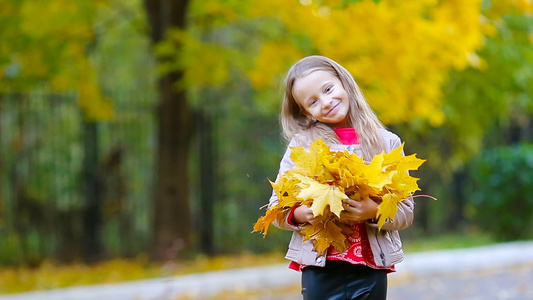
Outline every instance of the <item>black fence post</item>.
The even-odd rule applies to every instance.
[[[214,218],[213,209],[216,193],[215,172],[214,145],[212,133],[213,131],[212,121],[203,110],[196,113],[197,119],[197,124],[199,132],[200,176],[201,187],[199,191],[200,197],[200,246],[203,253],[210,255],[214,255],[213,230]]]
[[[98,145],[98,126],[97,122],[83,121],[83,139],[84,151],[83,174],[83,181],[85,200],[85,208],[83,214],[83,251],[84,259],[88,262],[94,262],[100,259],[102,249],[100,237],[101,217],[101,204],[100,185],[98,176],[99,170]]]

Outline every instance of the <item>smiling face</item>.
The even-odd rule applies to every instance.
[[[323,123],[330,124],[334,127],[346,127],[347,116],[349,109],[349,98],[340,80],[335,76],[327,71],[315,71],[304,77],[297,79],[294,83],[292,93],[295,100],[305,111],[309,118],[314,119]]]

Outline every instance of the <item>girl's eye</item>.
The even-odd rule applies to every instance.
[[[318,100],[311,100],[310,105],[312,106],[318,102]]]
[[[328,93],[332,91],[333,90],[333,86],[328,86],[325,88],[325,92]]]

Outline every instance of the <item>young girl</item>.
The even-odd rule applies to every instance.
[[[393,221],[388,219],[382,229],[378,230],[376,217],[378,204],[370,198],[358,201],[348,199],[341,214],[341,219],[353,221],[354,234],[349,238],[350,246],[344,253],[338,253],[332,246],[326,255],[320,256],[314,251],[312,240],[304,241],[304,236],[299,233],[302,224],[312,223],[316,220],[309,206],[301,205],[286,212],[273,223],[281,229],[293,231],[286,258],[292,261],[289,267],[302,272],[302,293],[304,299],[386,299],[387,289],[387,273],[394,271],[394,265],[403,260],[402,245],[398,231],[411,225],[413,221],[414,202],[410,198],[399,203],[397,213]],[[320,138],[325,140],[333,151],[348,151],[362,157],[369,163],[373,156],[383,151],[388,152],[402,144],[398,136],[386,130],[366,101],[356,82],[347,70],[331,59],[321,56],[310,56],[302,59],[292,66],[285,80],[286,88],[281,111],[281,123],[284,137],[289,141],[290,147],[302,146],[308,149],[313,141]],[[291,150],[288,148],[280,164],[280,174],[285,173],[295,165],[290,158]],[[274,191],[270,200],[270,206],[277,204],[279,200]]]

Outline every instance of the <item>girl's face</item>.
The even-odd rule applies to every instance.
[[[349,109],[349,101],[348,96],[340,80],[335,76],[325,71],[315,71],[305,77],[298,79],[294,82],[292,94],[296,101],[306,112],[308,117],[324,123],[330,124],[334,127],[346,127],[346,119]]]

